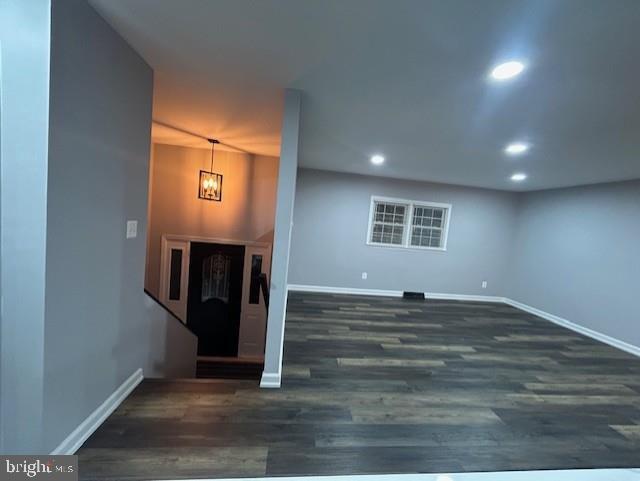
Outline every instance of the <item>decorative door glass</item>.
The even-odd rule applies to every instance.
[[[217,253],[208,257],[203,260],[202,271],[202,284],[201,303],[214,298],[229,303],[230,272],[231,262],[231,257],[221,253]]]

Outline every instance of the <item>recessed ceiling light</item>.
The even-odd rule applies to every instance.
[[[380,165],[384,163],[385,159],[382,155],[373,155],[370,160],[374,165]]]
[[[529,149],[529,145],[525,143],[520,142],[516,142],[510,144],[506,146],[504,150],[507,154],[512,155],[517,155],[521,154],[525,152]]]
[[[493,79],[501,81],[509,79],[516,76],[522,72],[525,67],[523,63],[518,61],[509,61],[498,65],[492,70],[490,75]]]
[[[516,173],[511,176],[511,180],[515,182],[520,182],[524,181],[527,177],[527,175],[523,173]]]

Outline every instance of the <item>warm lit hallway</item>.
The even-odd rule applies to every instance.
[[[344,474],[445,472],[632,467],[640,460],[640,361],[635,357],[504,304],[445,301],[409,301],[393,298],[294,293],[290,295],[285,337],[284,379],[281,390],[260,390],[254,381],[144,381],[79,451],[82,479],[170,479],[186,477],[227,477]]]

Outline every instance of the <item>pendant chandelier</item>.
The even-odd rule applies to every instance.
[[[214,154],[214,146],[220,142],[214,139],[207,139],[211,146],[211,158],[209,171],[200,170],[199,179],[199,189],[198,198],[211,201],[221,201],[222,197],[222,174],[215,173],[213,170]]]

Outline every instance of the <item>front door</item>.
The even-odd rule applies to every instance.
[[[237,356],[242,299],[243,273],[245,247],[240,245],[229,245],[209,243],[192,242],[190,247],[189,282],[187,308],[187,325],[198,335],[198,356]]]

